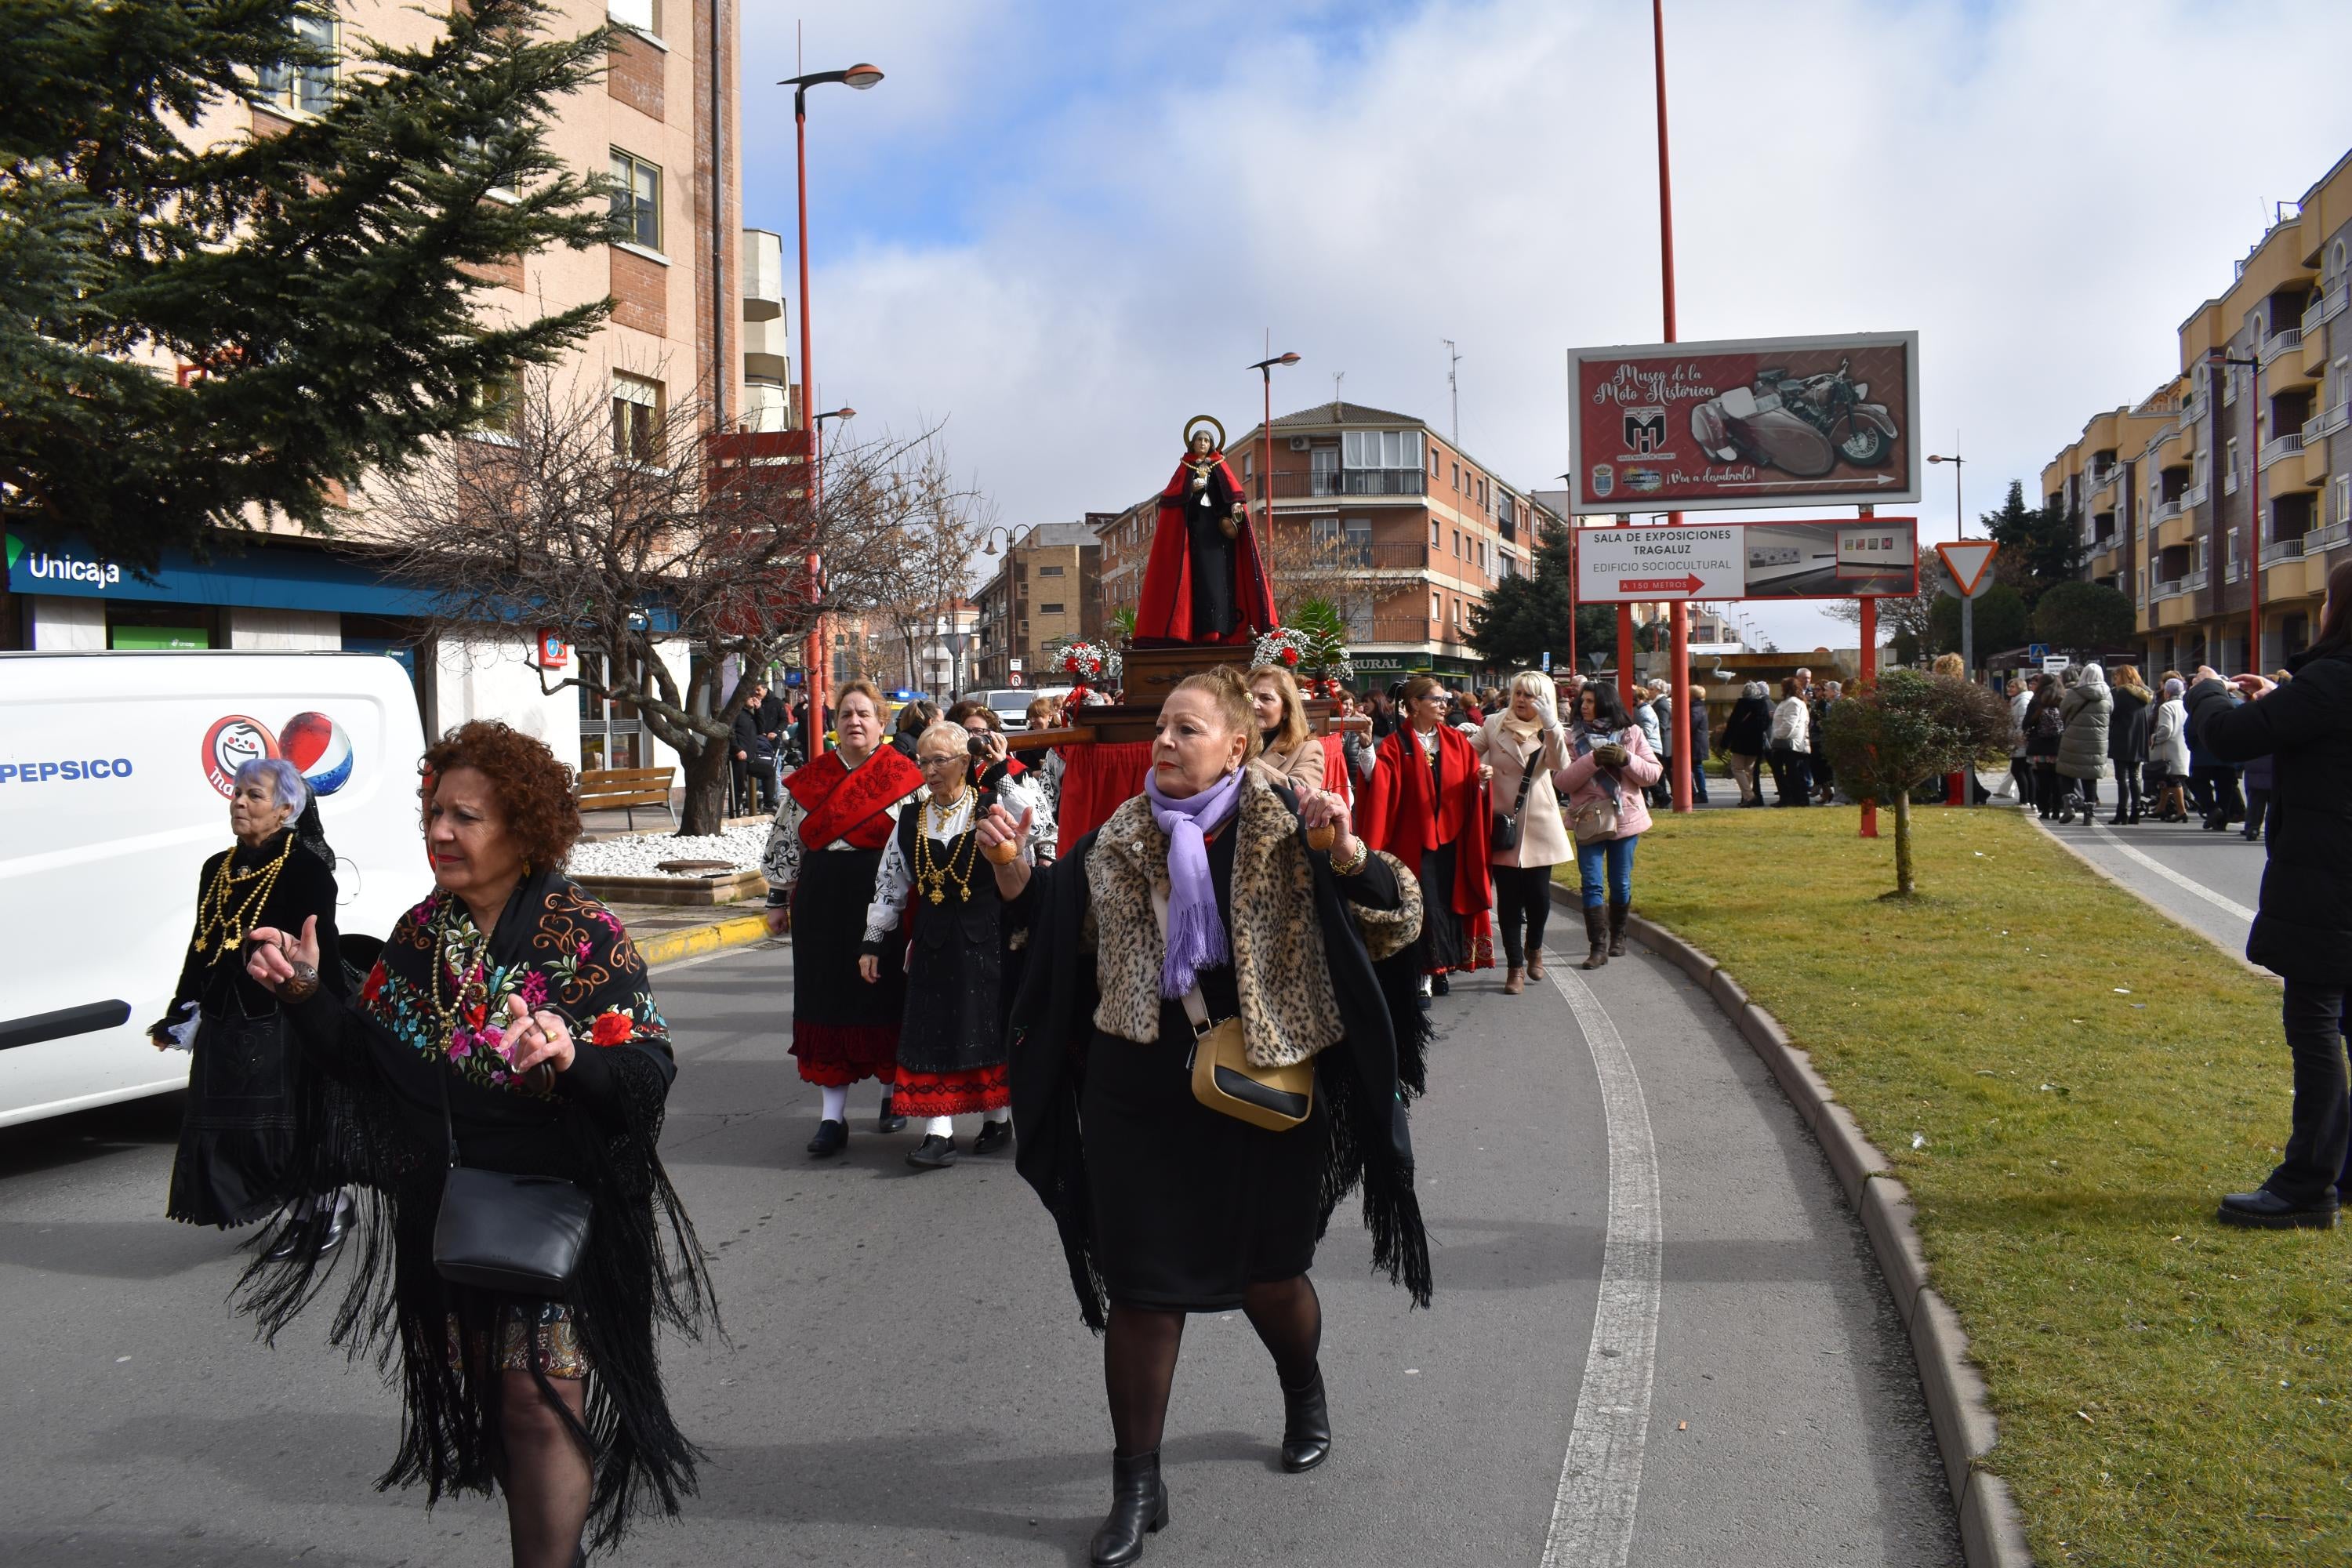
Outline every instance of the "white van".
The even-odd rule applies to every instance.
[[[380,938],[430,888],[415,795],[423,736],[411,680],[394,658],[371,653],[115,652],[0,653],[0,1126],[174,1089],[185,1084],[187,1055],[154,1049],[144,1031],[164,1014],[192,932],[203,861],[229,845],[228,780],[249,757],[286,756],[310,780],[337,865],[341,931]]]
[[[1071,689],[1067,684],[1040,689],[1031,688],[981,689],[967,692],[961,700],[979,702],[993,710],[1007,732],[1021,732],[1027,729],[1027,710],[1032,702],[1041,697],[1058,699],[1066,696]]]

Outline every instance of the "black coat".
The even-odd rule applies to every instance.
[[[2333,984],[2352,984],[2352,647],[2291,659],[2294,679],[2257,700],[2232,707],[2221,681],[2201,681],[2189,692],[2189,728],[2213,763],[2239,763],[2265,755],[2273,757],[2275,774],[2268,818],[2268,858],[2246,956],[2285,978]]]
[[[2148,755],[2147,733],[2150,716],[2148,699],[2131,689],[2117,686],[2112,689],[2113,706],[2108,728],[2108,757],[2116,764],[2120,779],[2123,768],[2137,768],[2147,762]]]
[[[748,704],[737,712],[731,726],[731,748],[733,752],[746,753],[749,761],[764,762],[772,759],[773,752],[772,744],[760,731],[757,711]]]
[[[1743,695],[1734,705],[1724,727],[1723,748],[1727,752],[1753,757],[1764,755],[1768,748],[1770,706],[1767,699]]]

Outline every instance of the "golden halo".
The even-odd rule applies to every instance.
[[[1191,442],[1197,428],[1204,424],[1213,427],[1215,434],[1214,450],[1222,451],[1226,443],[1224,427],[1213,416],[1203,414],[1193,417],[1184,426],[1184,447],[1189,451]]]

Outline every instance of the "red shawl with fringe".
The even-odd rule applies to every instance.
[[[798,829],[804,847],[814,850],[842,840],[859,849],[880,849],[887,843],[894,825],[885,811],[919,788],[923,781],[919,768],[893,746],[884,745],[853,771],[843,763],[837,750],[828,750],[784,779],[784,788],[806,813]]]
[[[1423,854],[1452,842],[1457,846],[1452,909],[1464,919],[1465,938],[1486,939],[1491,935],[1492,887],[1489,872],[1489,818],[1486,792],[1478,776],[1480,760],[1465,737],[1449,726],[1437,729],[1439,778],[1433,792],[1431,764],[1408,729],[1400,729],[1380,742],[1373,775],[1359,792],[1353,816],[1358,834],[1373,847],[1392,855],[1417,876]]]

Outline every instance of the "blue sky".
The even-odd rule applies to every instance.
[[[873,60],[888,77],[870,93],[825,87],[810,98],[815,366],[826,402],[855,404],[868,435],[943,423],[951,456],[1014,525],[1123,507],[1162,482],[1184,418],[1205,408],[1237,431],[1255,422],[1263,334],[1306,357],[1276,384],[1276,412],[1328,398],[1337,370],[1350,399],[1446,422],[1444,337],[1460,342],[1464,446],[1521,486],[1548,486],[1565,465],[1565,349],[1657,337],[1659,294],[1648,6],[1636,0],[981,5],[908,0],[784,6],[760,0],[744,13],[747,218],[793,237],[791,94],[763,84],[792,74],[796,20],[811,69]],[[1667,0],[1680,330],[1685,339],[1911,328],[1922,331],[1922,421],[1939,449],[1958,431],[1974,517],[2076,435],[2090,414],[2141,396],[2178,363],[2174,324],[2225,284],[2276,200],[2295,198],[2352,145],[2352,93],[2265,91],[2259,114],[2213,109],[2298,57],[2323,72],[2352,52],[2352,5],[2294,6],[2254,25],[2241,8],[2148,0],[1994,5],[1988,0]],[[1799,647],[1837,636],[1805,609],[1756,616],[1759,628]],[[1951,489],[1934,470],[1920,510],[1929,537],[1950,537]]]

